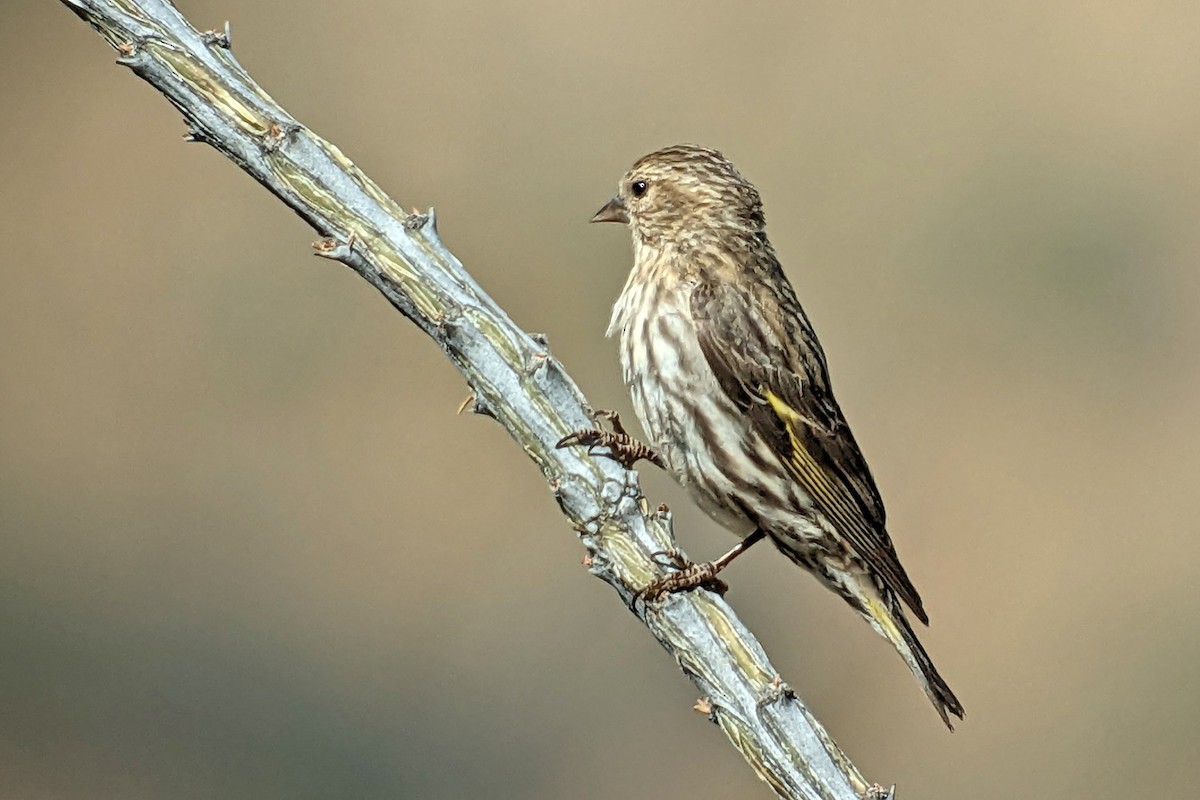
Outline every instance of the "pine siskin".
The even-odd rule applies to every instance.
[[[744,539],[716,562],[691,566],[646,588],[651,596],[704,584],[753,543],[768,537],[790,560],[811,572],[858,611],[902,656],[949,728],[951,713],[961,719],[964,710],[918,641],[902,609],[902,601],[923,624],[929,622],[920,597],[901,564],[885,527],[884,507],[869,469],[833,395],[823,351],[766,235],[763,210],[758,192],[719,151],[681,144],[643,156],[621,180],[618,193],[591,221],[628,223],[632,233],[634,264],[612,314],[608,335],[620,334],[620,359],[634,408],[657,451],[657,458],[707,513]],[[618,434],[584,431],[565,438],[563,444],[608,444],[617,456],[647,457],[647,447]]]

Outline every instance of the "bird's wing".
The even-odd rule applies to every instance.
[[[921,599],[902,566],[886,531],[884,507],[868,467],[831,391],[823,350],[781,270],[773,263],[771,282],[778,292],[757,281],[750,287],[705,281],[694,287],[690,303],[699,345],[722,390],[749,415],[755,430],[782,460],[792,478],[798,482],[859,558],[927,624]]]

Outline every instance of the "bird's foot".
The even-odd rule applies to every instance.
[[[596,428],[579,430],[567,435],[557,442],[556,448],[576,446],[586,447],[589,455],[607,455],[629,470],[638,460],[646,460],[664,469],[664,463],[657,451],[630,436],[624,428],[617,413],[612,411],[597,411],[595,417],[607,419],[612,430],[607,431]],[[596,448],[606,448],[608,453],[597,453]]]
[[[669,594],[700,587],[716,593],[722,596],[728,591],[728,585],[717,576],[724,565],[717,562],[694,563],[686,560],[679,551],[655,553],[656,560],[661,558],[667,561],[678,570],[653,581],[639,591],[637,595],[648,601],[656,601]]]
[[[639,592],[640,596],[649,600],[656,600],[667,594],[699,587],[705,588],[723,596],[728,589],[728,585],[716,575],[752,546],[767,537],[767,533],[761,528],[756,528],[726,553],[714,561],[697,564],[688,562],[678,550],[655,554],[656,559],[664,558],[679,571],[652,582]]]

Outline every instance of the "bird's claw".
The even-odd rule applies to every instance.
[[[672,568],[678,571],[682,571],[691,565],[682,552],[674,547],[669,550],[657,551],[651,554],[651,559],[659,566],[666,568]]]
[[[597,418],[606,418],[614,430],[606,431],[597,428],[583,429],[566,435],[555,444],[557,448],[577,446],[586,447],[588,455],[605,455],[615,460],[627,469],[631,469],[638,460],[646,460],[662,468],[664,465],[658,453],[647,445],[635,439],[626,432],[617,413],[609,411],[601,411],[596,414]],[[607,449],[608,453],[598,453],[597,448]]]

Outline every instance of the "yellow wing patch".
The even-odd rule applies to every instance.
[[[763,394],[777,416],[784,422],[790,440],[791,450],[787,465],[794,478],[806,489],[835,526],[845,536],[851,536],[855,531],[869,539],[871,532],[859,509],[843,485],[814,459],[808,450],[800,433],[803,429],[814,425],[769,389],[764,389]]]

